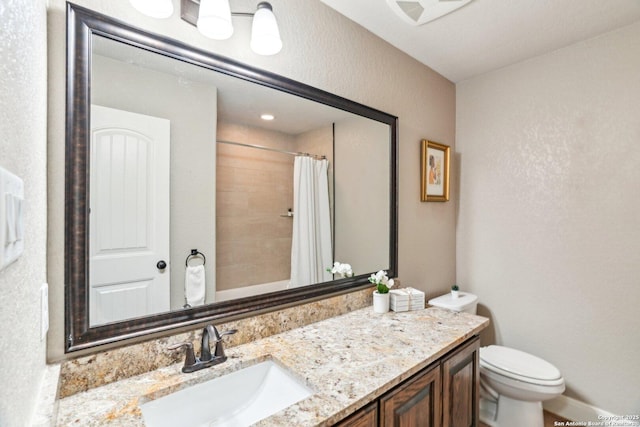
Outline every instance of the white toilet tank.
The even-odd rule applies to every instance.
[[[429,305],[447,309],[458,312],[464,312],[472,314],[476,314],[477,309],[478,297],[474,294],[463,292],[459,292],[458,298],[453,298],[452,294],[448,293],[428,301]]]

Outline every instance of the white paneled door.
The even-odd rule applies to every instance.
[[[163,119],[115,109],[92,105],[91,114],[90,185],[90,214],[89,218],[90,236],[90,327],[170,310],[169,212],[170,208],[170,120]]]

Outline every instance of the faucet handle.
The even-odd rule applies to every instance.
[[[203,362],[207,362],[217,358],[224,357],[224,350],[222,346],[222,337],[226,335],[236,334],[237,330],[231,330],[220,333],[214,325],[210,324],[205,327],[202,334],[201,354],[200,359]],[[216,345],[212,355],[211,353],[210,344],[211,340]]]
[[[214,326],[214,328],[217,336],[215,345],[214,356],[217,358],[225,358],[226,360],[226,357],[223,344],[222,339],[223,336],[235,334],[238,331],[235,329],[228,330],[221,333],[218,333]]]
[[[168,350],[175,350],[179,349],[183,347],[186,349],[185,354],[185,359],[182,371],[187,372],[184,370],[197,364],[196,360],[192,342],[182,342],[167,347]]]
[[[213,335],[213,337],[212,337],[216,342],[221,340],[223,336],[235,334],[238,331],[235,329],[230,330],[219,333],[219,332],[216,326],[212,325],[208,325],[205,329],[208,331],[209,335]]]
[[[218,338],[219,341],[223,336],[229,335],[232,335],[236,333],[237,331],[237,329],[230,329],[232,330],[228,330],[221,333],[219,333]]]

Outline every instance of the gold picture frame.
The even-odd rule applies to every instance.
[[[449,200],[449,185],[450,163],[450,147],[442,144],[426,140],[421,140],[421,201],[432,202],[445,202]]]

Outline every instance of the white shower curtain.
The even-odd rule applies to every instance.
[[[307,156],[296,156],[294,164],[294,210],[291,261],[291,275],[289,288],[333,280],[333,275],[325,269],[332,267],[332,247],[329,201],[328,176],[328,160],[317,160]]]

